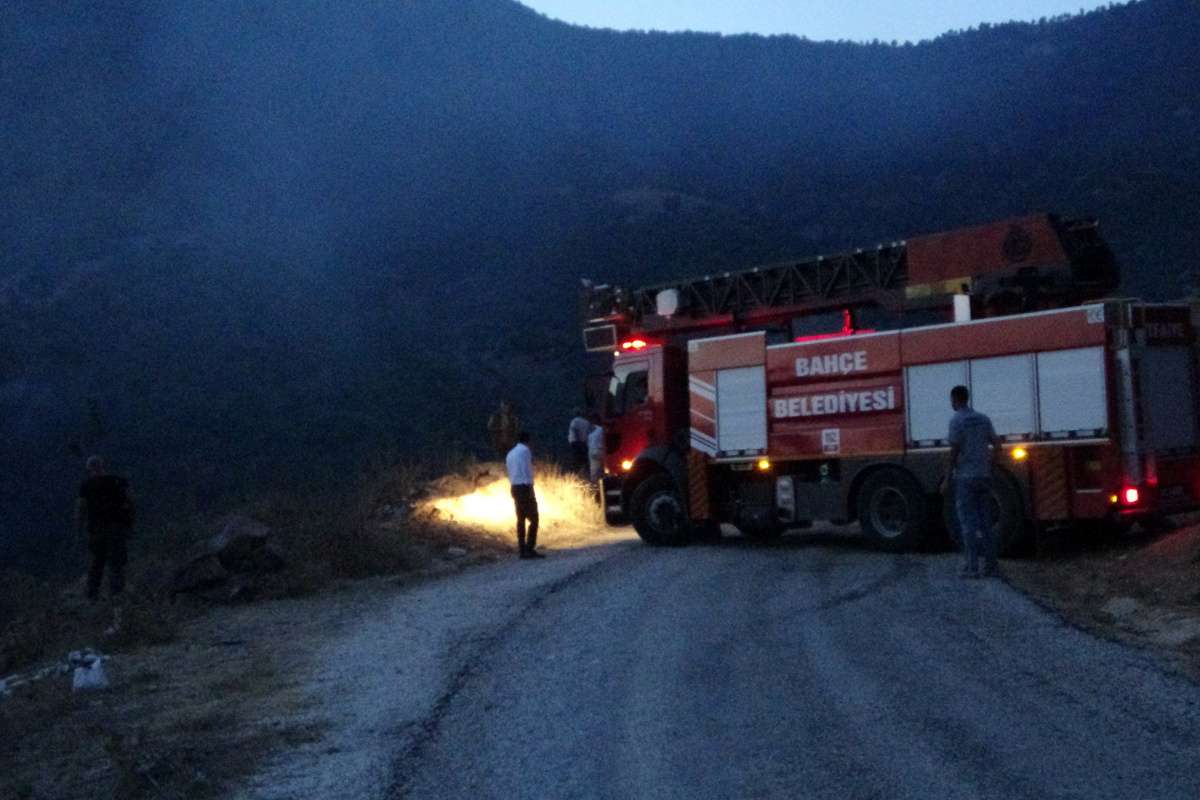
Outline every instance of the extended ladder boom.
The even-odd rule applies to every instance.
[[[924,308],[949,305],[954,294],[969,294],[982,310],[992,314],[1071,305],[1104,296],[1116,288],[1118,275],[1111,252],[1099,236],[1095,219],[1063,220],[1051,215],[1033,216],[932,235],[831,256],[823,256],[629,289],[584,283],[582,309],[586,330],[613,329],[619,336],[631,330],[677,333],[741,323],[760,323],[835,307]],[[604,350],[609,337],[592,337],[587,349]]]

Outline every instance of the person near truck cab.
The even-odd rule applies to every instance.
[[[589,468],[589,477],[592,483],[599,483],[604,474],[605,433],[598,416],[593,415],[590,425],[590,430],[587,436],[587,452]]]
[[[539,518],[537,502],[534,490],[532,455],[529,445],[530,436],[528,432],[523,431],[518,434],[517,442],[508,453],[505,460],[517,519],[517,536],[520,559],[544,558],[536,549]]]
[[[489,437],[497,456],[501,459],[505,459],[508,453],[517,442],[517,436],[519,428],[519,419],[515,414],[511,404],[506,400],[502,400],[497,411],[490,416],[487,425]]]
[[[950,398],[954,413],[950,421],[948,438],[950,445],[946,476],[943,482],[943,492],[953,480],[954,499],[965,560],[960,575],[969,578],[998,575],[997,555],[998,547],[991,512],[992,463],[1002,453],[1002,441],[996,434],[990,418],[969,407],[970,393],[966,387],[959,385],[951,389]],[[979,568],[980,555],[984,561],[982,573]]]
[[[568,427],[568,443],[571,450],[572,470],[578,473],[586,475],[588,471],[588,438],[590,427],[588,420],[583,416],[583,409],[576,408]]]

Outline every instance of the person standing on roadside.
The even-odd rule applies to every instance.
[[[950,421],[948,438],[950,443],[946,475],[942,482],[943,495],[953,482],[955,504],[965,561],[960,573],[965,578],[998,576],[997,551],[998,547],[991,517],[990,502],[993,462],[1002,454],[1002,440],[996,435],[990,418],[971,409],[969,389],[960,385],[951,389],[950,398],[954,413]],[[978,562],[981,554],[985,562],[981,573]]]
[[[124,477],[108,474],[105,462],[101,456],[93,455],[86,462],[87,477],[80,487],[75,516],[76,529],[81,536],[86,528],[91,561],[87,581],[87,598],[92,601],[98,600],[101,581],[107,568],[110,599],[120,595],[124,588],[128,541],[134,515],[133,502],[128,482]]]
[[[517,438],[517,442],[508,453],[505,459],[517,520],[517,536],[520,559],[544,558],[536,549],[539,520],[537,501],[534,490],[532,454],[529,446],[530,436],[529,432],[521,431]]]
[[[507,400],[502,400],[497,411],[490,415],[487,426],[490,440],[497,455],[500,459],[505,459],[507,454],[517,442],[517,435],[519,428],[519,419],[515,414],[511,405]]]
[[[604,441],[605,433],[604,429],[600,424],[600,418],[596,415],[592,415],[590,430],[587,437],[587,451],[589,467],[589,479],[594,484],[599,484],[604,474],[604,465],[605,445]]]
[[[589,454],[588,439],[590,428],[589,422],[583,415],[583,409],[575,408],[568,427],[568,443],[571,450],[572,470],[582,475],[588,475],[588,458]]]

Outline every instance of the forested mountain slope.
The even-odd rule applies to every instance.
[[[502,393],[514,397],[538,432],[555,444],[581,368],[573,299],[578,277],[638,281],[837,249],[1033,210],[1098,215],[1125,269],[1127,290],[1166,298],[1187,290],[1200,216],[1200,8],[1194,0],[1151,0],[1038,24],[990,26],[916,45],[817,43],[790,37],[623,33],[569,27],[506,0],[213,3],[15,0],[0,7],[0,101],[9,110],[0,120],[0,437],[16,476],[0,484],[0,540],[24,539],[46,553],[63,534],[78,463],[66,442],[106,450],[142,489],[151,518],[222,504],[272,485],[308,479],[335,484],[373,454],[442,452],[481,444],[483,415]]]

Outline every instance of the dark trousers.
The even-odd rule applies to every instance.
[[[955,487],[955,499],[964,553],[968,570],[977,570],[979,557],[983,556],[985,568],[994,569],[997,564],[997,543],[991,515],[991,478],[959,478]]]
[[[110,597],[120,594],[124,587],[127,556],[128,531],[125,527],[107,526],[96,526],[89,531],[89,548],[91,555],[91,562],[87,583],[87,596],[93,600],[98,597],[101,580],[107,566]]]
[[[584,475],[588,475],[588,451],[587,444],[583,442],[570,442],[572,462],[572,469]]]
[[[539,519],[537,502],[532,485],[514,485],[511,489],[511,493],[514,500],[517,522],[517,536],[520,552],[532,551],[536,547]],[[528,536],[526,527],[528,521]]]

